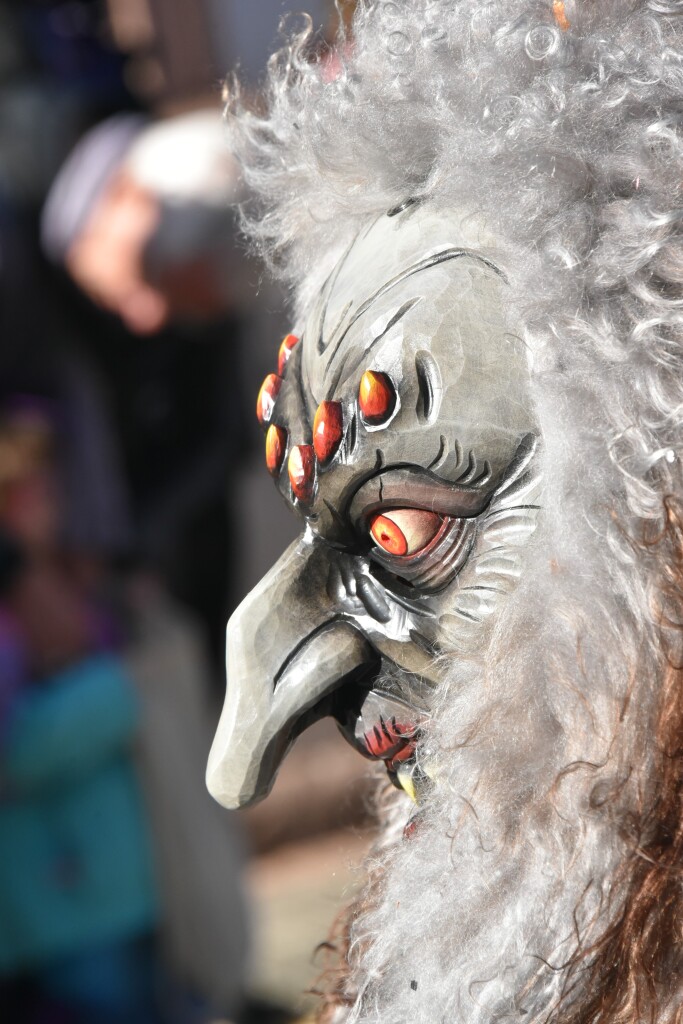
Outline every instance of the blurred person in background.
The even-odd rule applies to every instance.
[[[171,2],[154,8],[158,24],[146,26],[146,0],[122,4],[100,0],[28,0],[20,5],[0,1],[0,393],[52,389],[66,362],[83,364],[95,375],[119,447],[129,503],[130,551],[157,572],[176,598],[196,611],[207,634],[212,669],[218,684],[222,675],[224,623],[241,587],[229,565],[236,555],[226,477],[261,439],[239,430],[243,406],[250,408],[258,377],[243,387],[243,353],[258,347],[247,343],[244,276],[239,270],[229,203],[234,180],[222,146],[218,88],[221,73],[206,54],[201,5]],[[57,204],[48,202],[42,224],[53,223],[53,213],[82,173],[59,175],[76,147],[100,126],[107,136],[111,117],[126,123],[130,143],[147,134],[149,142],[137,148],[135,174],[121,173],[97,219],[75,246],[65,268],[59,239],[64,213],[55,230],[42,231],[51,260],[46,260],[40,237],[40,211],[59,176],[64,185]],[[213,116],[201,115],[180,134],[181,146],[156,145],[154,123],[167,136],[156,109],[182,105],[205,108],[210,102]],[[188,202],[164,184],[159,195],[148,178],[162,172],[183,183],[195,174],[182,153],[183,145],[201,174],[206,155],[214,170],[200,180],[207,193]],[[163,84],[155,93],[142,69],[163,64]],[[82,271],[108,271],[107,281],[90,292]],[[110,169],[126,156],[126,145],[120,145]],[[140,287],[142,268],[152,287]],[[108,233],[112,226],[119,239],[112,245]],[[139,246],[126,232],[138,232]]]
[[[62,167],[49,192],[42,214],[42,246],[54,264],[64,269],[86,300],[73,293],[72,323],[78,325],[108,385],[132,499],[138,550],[159,570],[177,596],[200,614],[208,633],[216,674],[222,674],[224,620],[230,601],[228,568],[232,546],[225,478],[248,452],[238,426],[245,413],[242,397],[243,323],[248,267],[236,244],[235,209],[240,187],[236,169],[227,152],[218,109],[153,122],[135,114],[119,114],[100,123],[83,136]]]
[[[5,978],[27,973],[34,981],[37,1000],[75,1015],[72,1019],[155,1021],[150,936],[158,918],[158,902],[148,830],[139,786],[132,767],[130,745],[137,725],[138,709],[132,682],[113,652],[117,644],[107,621],[62,557],[58,544],[60,514],[51,425],[42,411],[23,405],[0,423],[0,527],[4,552],[2,580],[3,662],[15,665],[12,691],[3,700],[0,821],[0,971]]]
[[[239,883],[241,849],[203,790],[203,765],[209,721],[204,704],[207,677],[195,629],[152,580],[116,581],[102,552],[72,548],[63,542],[58,420],[59,409],[23,395],[7,405],[0,420],[0,664],[4,669],[0,697],[0,977],[23,977],[37,1015],[76,1023],[188,1024],[208,1020],[209,1009],[238,1015],[242,998],[246,945],[244,910]],[[30,1008],[23,1002],[21,1019],[29,1020]]]

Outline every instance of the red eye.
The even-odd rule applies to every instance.
[[[299,342],[299,338],[292,334],[287,334],[284,338],[280,346],[278,356],[278,372],[279,376],[283,376],[285,367],[293,349]]]
[[[435,513],[418,509],[396,509],[387,511],[374,517],[371,522],[370,531],[372,538],[381,549],[393,555],[403,556],[417,553],[429,543],[438,534],[443,522],[442,517]]]

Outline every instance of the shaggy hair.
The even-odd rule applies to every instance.
[[[410,198],[443,210],[467,210],[487,224],[497,240],[495,258],[512,282],[511,322],[523,324],[543,445],[543,514],[516,590],[466,657],[453,636],[448,685],[440,690],[420,755],[439,765],[434,785],[410,840],[401,835],[409,810],[397,796],[371,866],[371,886],[350,917],[344,975],[333,988],[331,1019],[362,1024],[489,1024],[511,1016],[570,1024],[670,1024],[683,1020],[683,642],[683,483],[681,479],[683,390],[683,1],[662,0],[361,0],[349,39],[337,40],[338,74],[310,56],[311,34],[306,24],[270,62],[264,111],[249,111],[233,86],[227,105],[232,142],[254,196],[244,222],[263,255],[289,283],[298,322],[335,262],[363,224]]]

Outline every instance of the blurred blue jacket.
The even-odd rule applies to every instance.
[[[39,684],[25,688],[16,700],[0,755],[2,787],[0,801],[0,974],[42,966],[57,957],[72,954],[94,945],[124,939],[154,926],[158,915],[148,828],[140,791],[131,761],[131,742],[136,729],[138,710],[134,689],[119,659],[97,655]]]

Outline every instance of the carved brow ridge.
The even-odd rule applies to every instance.
[[[384,328],[372,341],[367,347],[358,353],[349,367],[350,353],[343,357],[338,367],[333,380],[326,389],[331,393],[337,390],[341,380],[349,377],[352,372],[356,372],[372,350],[393,327],[402,320],[407,313],[420,301],[418,296],[403,304],[400,308],[390,319]]]
[[[503,271],[485,257],[471,250],[449,247],[421,259],[387,281],[376,290],[373,294],[360,305],[338,339],[328,359],[328,368],[334,360],[344,339],[353,325],[363,316],[374,303],[392,289],[405,280],[425,270],[454,259],[468,257],[482,263],[508,284],[507,278]],[[332,333],[332,339],[338,328],[339,324]]]

